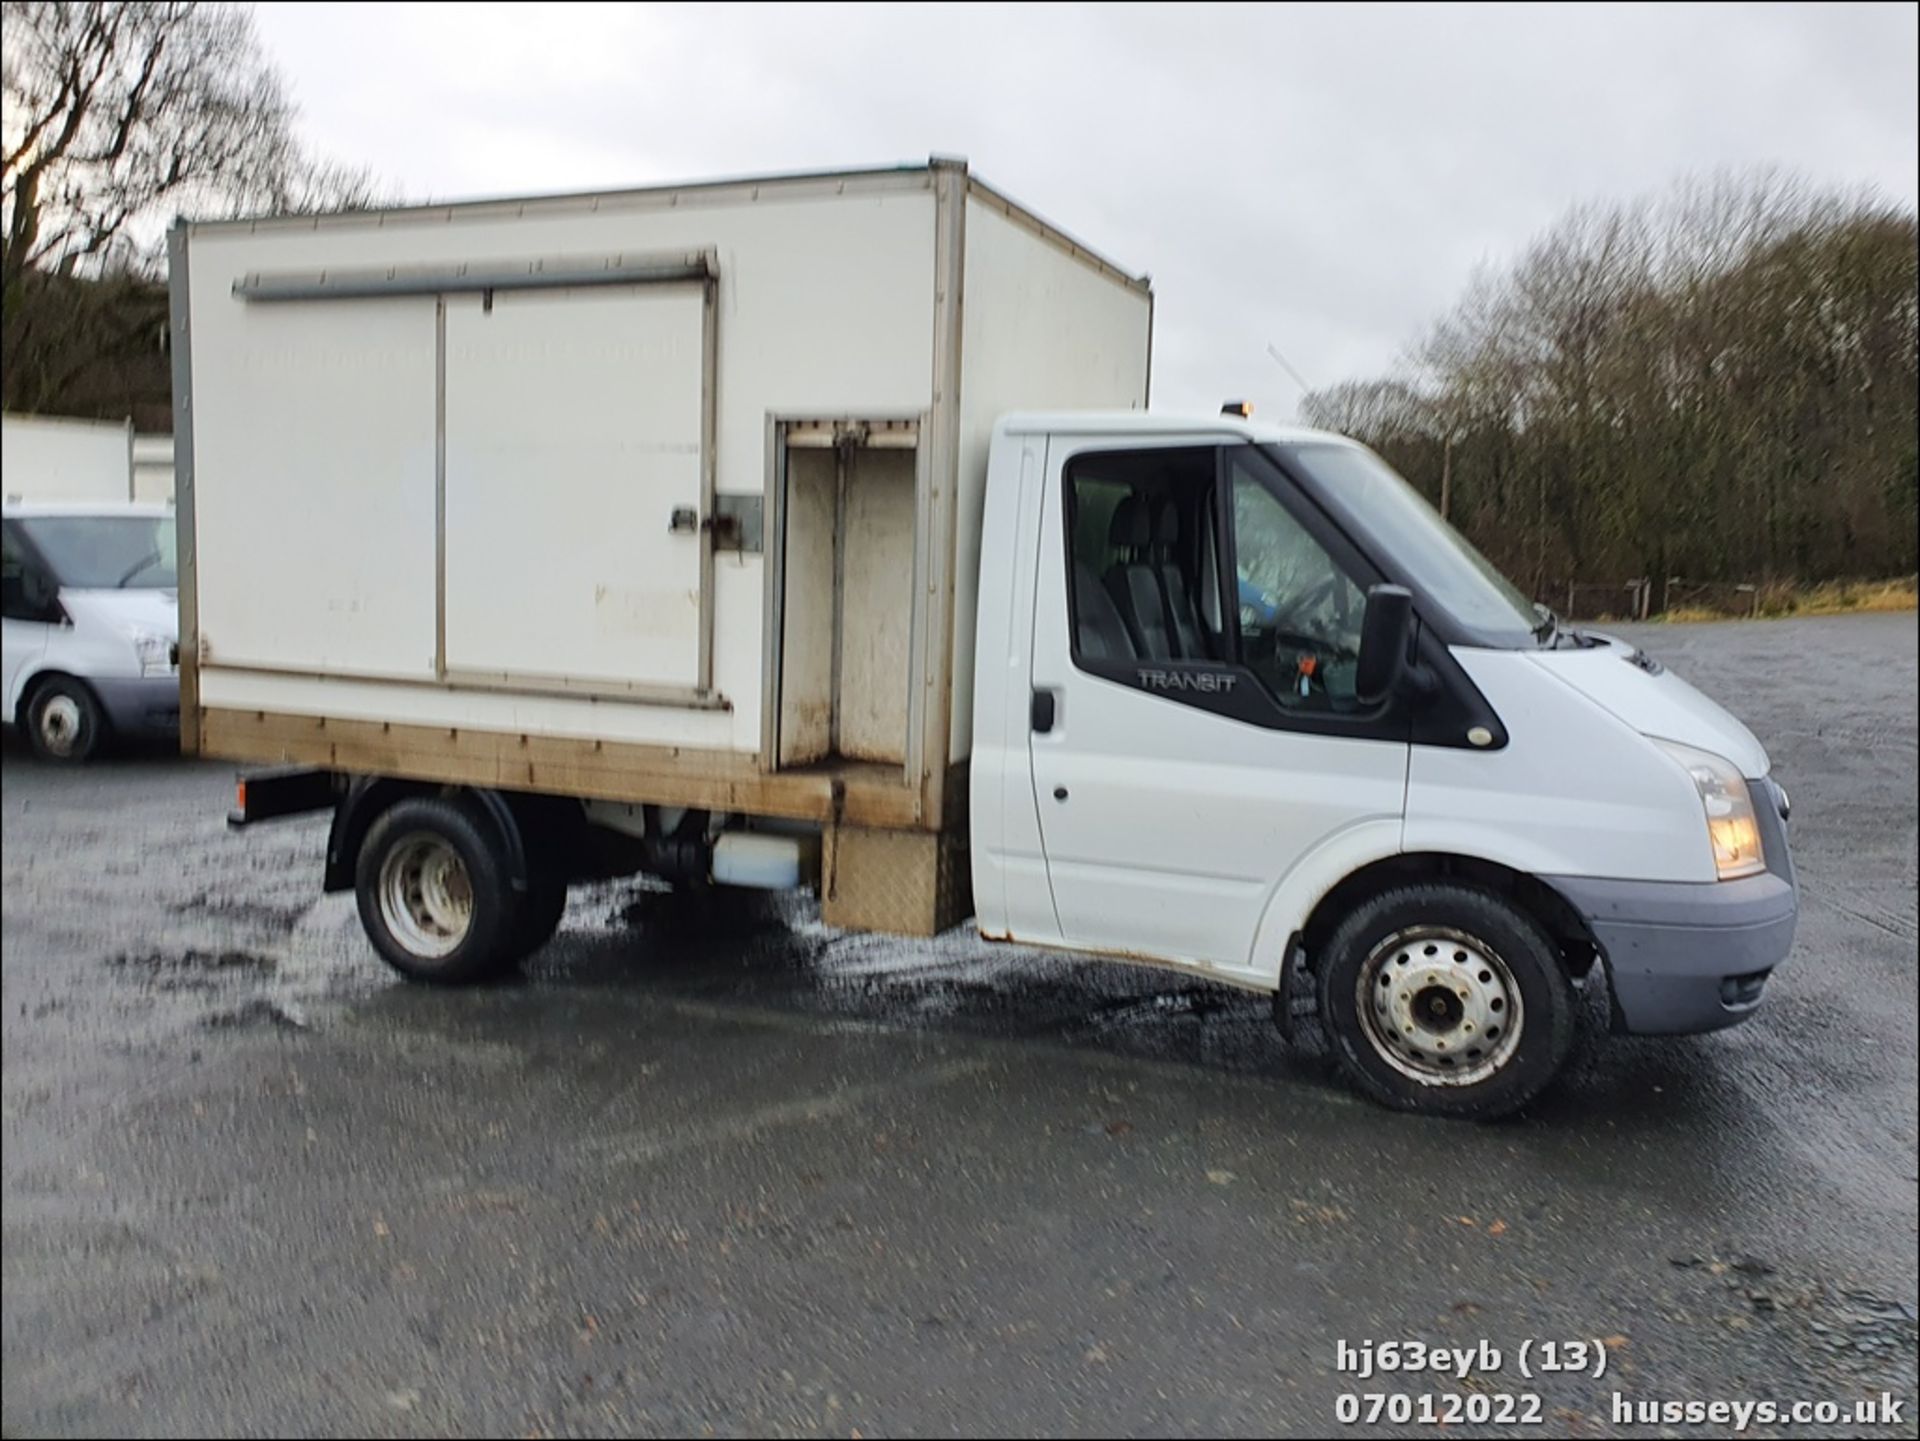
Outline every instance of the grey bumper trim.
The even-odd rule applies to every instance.
[[[1614,999],[1616,1029],[1637,1034],[1684,1034],[1718,1029],[1744,1021],[1758,1008],[1765,975],[1787,959],[1797,922],[1797,894],[1785,825],[1780,817],[1778,788],[1768,779],[1751,780],[1768,872],[1739,880],[1694,884],[1547,876],[1543,878],[1587,919],[1606,963]]]
[[[180,718],[180,687],[177,675],[142,678],[89,678],[87,682],[97,696],[114,732],[124,737],[177,735]]]

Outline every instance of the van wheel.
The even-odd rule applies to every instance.
[[[105,729],[104,716],[90,689],[80,681],[56,676],[41,683],[34,692],[27,709],[27,731],[32,750],[44,760],[75,764],[85,762],[95,753]]]
[[[1319,968],[1321,1011],[1343,1070],[1363,1092],[1394,1108],[1454,1117],[1492,1119],[1512,1113],[1540,1092],[1561,1069],[1576,1030],[1573,990],[1551,938],[1532,918],[1489,890],[1435,881],[1397,887],[1360,904],[1335,928]]]
[[[497,976],[515,963],[520,907],[507,882],[495,830],[477,808],[457,798],[409,797],[396,802],[371,823],[356,861],[356,894],[363,927],[381,957],[409,979],[443,985],[468,984]]]

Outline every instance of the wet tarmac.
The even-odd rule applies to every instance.
[[[1916,1239],[1916,627],[1907,615],[1636,630],[1644,643],[1755,726],[1791,793],[1804,904],[1798,947],[1755,1023],[1718,1036],[1657,1042],[1592,1038],[1569,1075],[1520,1118],[1493,1127],[1429,1122],[1375,1110],[1276,1037],[1263,999],[1154,971],[990,946],[960,932],[922,944],[827,931],[802,901],[729,894],[686,900],[633,881],[576,891],[561,935],[517,984],[446,994],[394,981],[361,939],[351,898],[317,896],[323,820],[226,831],[230,769],[146,755],[60,772],[8,745],[4,759],[4,1429],[9,1436],[160,1434],[1324,1434],[1346,1392],[1539,1397],[1541,1435],[1658,1434],[1614,1419],[1614,1395],[1631,1402],[1900,1398],[1914,1434]],[[1336,1343],[1407,1339],[1502,1348],[1502,1370],[1472,1377],[1340,1377]],[[1520,1374],[1524,1341],[1598,1341],[1605,1376]],[[1855,1434],[1840,1425],[1754,1427],[1752,1434]]]

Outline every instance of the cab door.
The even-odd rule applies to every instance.
[[[1056,436],[1049,442],[1034,616],[1030,758],[1050,890],[1066,945],[1183,962],[1256,977],[1276,972],[1280,958],[1252,955],[1254,937],[1272,890],[1305,855],[1347,828],[1373,824],[1397,834],[1405,805],[1408,727],[1403,703],[1363,708],[1353,692],[1366,588],[1381,579],[1257,446],[1172,440],[1157,444]]]

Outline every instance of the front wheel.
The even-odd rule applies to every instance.
[[[1511,1113],[1538,1094],[1558,1073],[1570,1049],[1576,1025],[1573,989],[1551,938],[1531,917],[1491,891],[1452,883],[1430,882],[1397,887],[1363,902],[1335,929],[1318,967],[1321,1011],[1343,1070],[1363,1092],[1397,1109],[1489,1120]]]
[[[475,808],[457,799],[409,796],[382,812],[369,828],[356,862],[356,894],[364,931],[385,960],[409,979],[444,985],[466,984],[491,978],[511,967],[517,958],[521,924],[516,899],[507,883],[494,830]]]
[[[100,705],[85,683],[57,676],[38,685],[27,707],[27,731],[33,751],[44,760],[77,765],[86,761],[97,751],[106,726]]]

